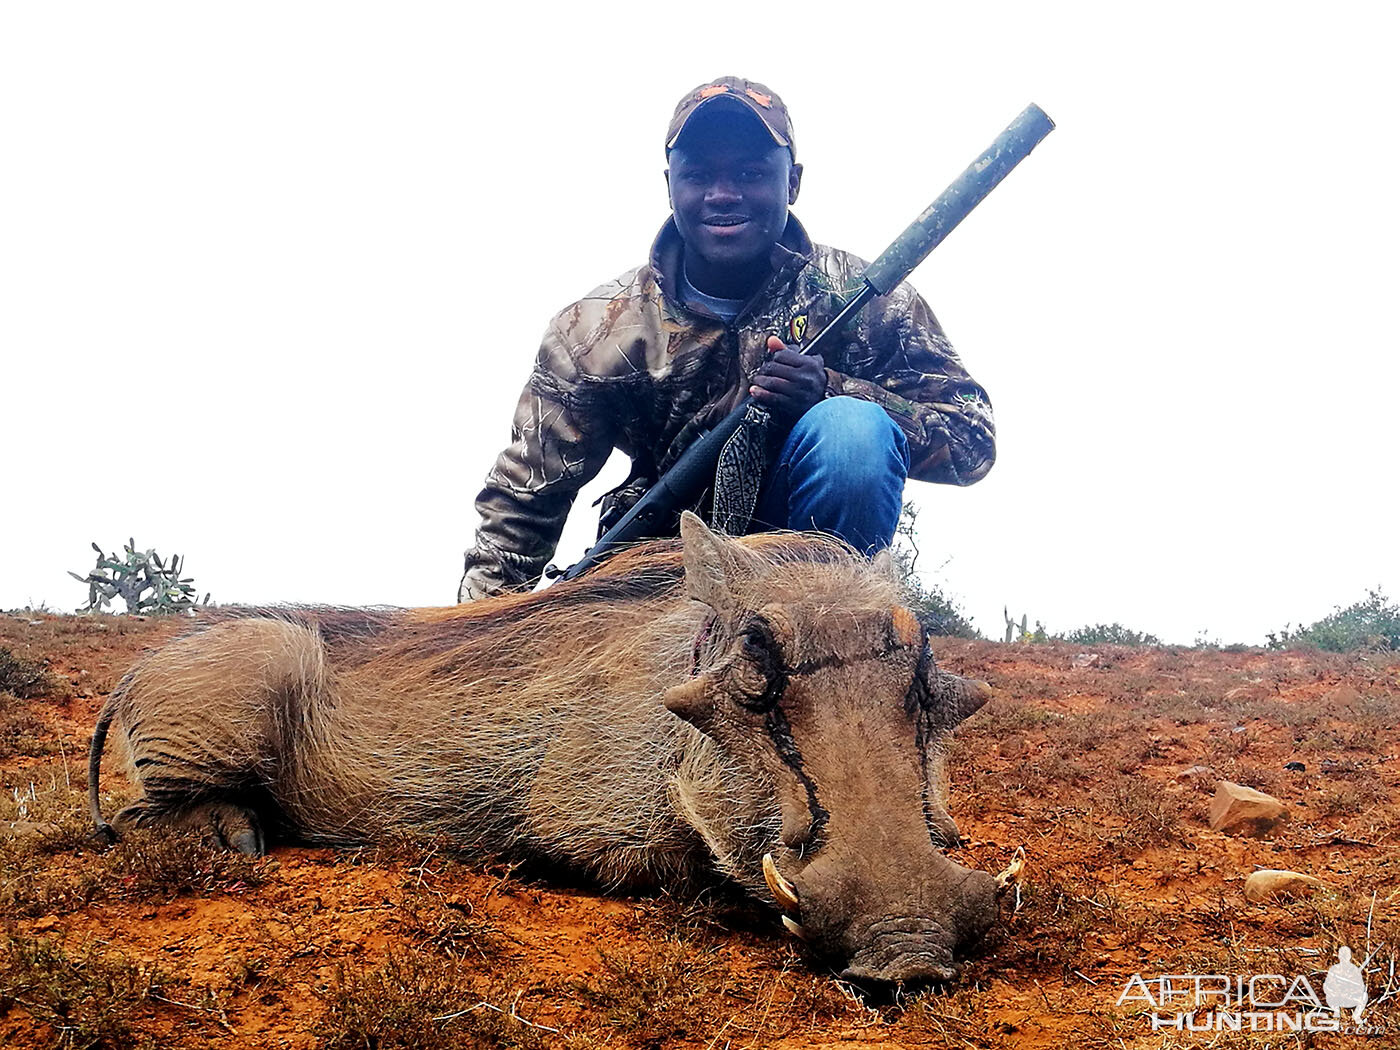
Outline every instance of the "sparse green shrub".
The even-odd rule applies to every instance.
[[[908,593],[905,602],[910,609],[923,620],[932,634],[942,636],[975,639],[983,638],[981,631],[968,619],[964,611],[958,603],[944,594],[937,586],[925,583],[915,576],[908,576],[905,583]]]
[[[1019,637],[1024,640],[1028,634],[1028,615],[1023,613],[1019,626],[1004,605],[1003,614],[1005,625],[1004,642],[1010,644],[1018,635],[1019,630]]]
[[[113,598],[122,597],[128,614],[162,614],[192,611],[200,605],[209,605],[210,597],[207,593],[202,603],[197,601],[197,592],[190,577],[181,578],[181,555],[174,555],[168,568],[155,550],[138,551],[132,538],[124,548],[125,557],[119,561],[115,554],[107,555],[95,542],[91,546],[97,554],[95,567],[84,577],[70,571],[70,575],[90,588],[88,602],[78,612],[105,612]]]
[[[92,946],[72,955],[58,942],[45,938],[11,936],[0,948],[0,1014],[17,1004],[37,1021],[53,1029],[56,1047],[125,1049],[150,1045],[149,1033],[144,1030],[143,1018],[148,1002],[158,996],[166,980],[155,968],[141,964],[118,952],[102,953]]]
[[[43,666],[15,655],[8,648],[0,647],[0,693],[8,693],[17,698],[28,699],[41,695],[51,687],[51,678]]]
[[[1131,646],[1158,646],[1163,644],[1160,638],[1150,633],[1133,630],[1116,621],[1111,624],[1086,625],[1064,633],[1057,633],[1052,636],[1053,640],[1067,642],[1079,645],[1098,645],[1107,644]]]
[[[920,554],[917,537],[918,509],[910,502],[905,502],[896,532],[896,543],[891,549],[904,592],[904,601],[908,608],[921,618],[934,635],[979,639],[984,636],[971,622],[957,602],[949,597],[937,586],[926,582],[914,571]]]
[[[1266,635],[1269,649],[1315,648],[1331,652],[1349,652],[1361,650],[1391,650],[1400,648],[1400,609],[1378,588],[1370,591],[1365,599],[1345,608],[1339,607],[1332,613],[1308,627],[1291,630],[1287,624],[1278,632],[1271,632]]]
[[[1058,639],[1049,633],[1042,622],[1038,618],[1032,631],[1029,626],[1028,614],[1023,614],[1018,623],[1012,616],[1004,605],[1003,614],[1005,625],[1003,641],[1009,645],[1013,640],[1029,644],[1043,644]]]

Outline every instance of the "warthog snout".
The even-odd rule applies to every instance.
[[[964,947],[978,943],[998,916],[998,881],[985,872],[967,869],[930,848],[902,855],[823,857],[813,861],[791,880],[774,871],[790,894],[786,903],[775,894],[788,917],[788,927],[803,938],[815,952],[840,968],[843,978],[864,985],[953,980],[957,972],[955,957]]]
[[[964,879],[953,888],[954,898],[926,905],[920,914],[885,916],[866,914],[853,921],[844,940],[848,960],[842,973],[843,978],[865,984],[885,984],[951,980],[956,976],[955,953],[981,940],[997,917],[997,904],[992,878],[985,873],[963,869]]]

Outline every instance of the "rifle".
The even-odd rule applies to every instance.
[[[1031,103],[995,140],[863,273],[864,287],[801,352],[807,354],[818,354],[871,299],[892,291],[1055,126],[1041,108]],[[747,396],[730,414],[692,444],[640,500],[575,563],[561,574],[565,581],[577,577],[617,548],[657,535],[678,510],[690,507],[713,481],[715,468],[722,449],[741,424],[752,398]]]

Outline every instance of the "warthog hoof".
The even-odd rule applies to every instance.
[[[161,828],[200,833],[218,847],[251,856],[263,856],[266,852],[266,843],[261,823],[253,810],[229,801],[213,801],[173,812],[153,809],[149,804],[137,803],[119,812],[112,821],[113,829],[107,829],[115,837],[128,827]]]

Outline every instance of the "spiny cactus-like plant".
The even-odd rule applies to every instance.
[[[1034,631],[1029,628],[1028,614],[1023,614],[1018,624],[1011,616],[1004,605],[1003,614],[1006,625],[1004,639],[1004,643],[1011,643],[1013,639],[1025,643],[1044,643],[1052,639],[1042,622],[1037,619]]]
[[[133,538],[124,547],[125,557],[119,560],[115,554],[108,555],[94,542],[91,546],[97,554],[96,566],[85,577],[72,572],[68,574],[89,587],[89,600],[78,612],[106,612],[113,598],[122,597],[129,614],[161,614],[191,612],[200,606],[211,604],[208,593],[200,603],[191,577],[179,577],[182,564],[180,555],[173,555],[168,567],[154,549],[138,551]]]
[[[1026,641],[1028,637],[1028,614],[1023,614],[1019,624],[1012,618],[1006,606],[1004,606],[1003,613],[1006,627],[1005,628],[1004,642],[1009,643],[1019,635],[1020,640]]]

